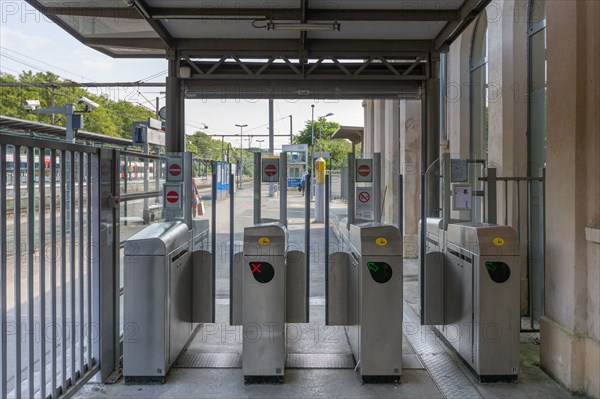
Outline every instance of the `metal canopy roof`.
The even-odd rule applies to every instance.
[[[113,57],[167,57],[170,49],[186,57],[201,57],[231,55],[268,57],[272,55],[296,58],[305,61],[325,54],[329,56],[353,56],[364,59],[376,52],[389,55],[407,52],[435,52],[446,51],[448,46],[491,0],[423,0],[415,1],[377,0],[290,0],[281,2],[240,0],[201,1],[183,0],[26,0],[31,4],[83,43]]]
[[[59,137],[66,137],[66,128],[59,126],[26,120],[0,115],[0,130],[8,130],[23,133],[41,134]],[[96,143],[109,144],[120,146],[131,146],[132,144],[131,140],[95,133],[79,130],[76,136],[76,140],[88,140]]]
[[[364,133],[364,127],[348,126],[340,126],[331,136],[332,139],[345,139],[350,141],[354,144],[358,144],[362,142],[362,140]]]

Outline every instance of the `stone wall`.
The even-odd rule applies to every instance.
[[[547,1],[548,88],[547,121],[547,150],[548,166],[547,175],[546,284],[545,298],[546,312],[541,325],[541,366],[569,389],[595,397],[600,397],[600,165],[600,82],[598,75],[600,68],[600,2],[593,0],[576,2],[566,1]]]

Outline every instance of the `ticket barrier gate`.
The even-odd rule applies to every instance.
[[[402,373],[402,330],[403,308],[403,270],[402,237],[397,227],[376,223],[366,223],[357,225],[350,225],[349,240],[349,252],[337,252],[330,255],[327,269],[326,304],[326,325],[344,325],[362,380],[366,382],[399,381]]]
[[[421,299],[421,320],[423,325],[429,325],[444,324],[444,309],[445,301],[439,300],[445,296],[444,288],[445,276],[445,260],[446,232],[443,228],[443,220],[440,218],[427,218],[426,234],[425,241],[425,258],[424,271],[420,277],[422,282],[421,287],[422,292]],[[421,221],[419,224],[419,234],[421,234]]]
[[[287,251],[288,239],[287,229],[279,223],[270,223],[244,228],[244,237],[243,252],[236,254],[232,273],[231,312],[231,325],[243,325],[242,371],[246,383],[261,382],[270,382],[279,383],[283,382],[286,360],[285,323],[308,323],[308,282],[305,255],[302,251]]]
[[[153,224],[125,241],[124,274],[124,317],[123,372],[126,383],[164,383],[168,372],[181,352],[192,339],[200,323],[214,322],[214,270],[212,266],[212,254],[207,251],[193,251],[193,233],[183,221],[173,221]]]
[[[441,264],[428,264],[425,269],[426,274],[432,271],[443,278],[441,291],[439,281],[430,286],[432,279],[424,275],[424,304],[442,303],[442,312],[423,309],[427,324],[434,325],[438,333],[459,355],[463,361],[481,382],[512,381],[518,379],[519,367],[520,298],[519,289],[520,272],[519,263],[519,245],[516,233],[512,227],[489,224],[463,223],[448,225],[448,231],[431,229],[436,221],[428,220],[428,234],[432,233],[432,241],[437,238],[444,255]],[[430,255],[437,252],[433,243],[429,242],[426,262],[441,259]]]

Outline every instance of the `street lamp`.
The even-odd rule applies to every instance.
[[[289,115],[290,121],[290,145],[292,144],[293,136],[293,119],[292,115]]]
[[[319,121],[321,121],[321,119],[327,118],[327,117],[335,115],[333,113],[329,113],[323,116],[319,117]],[[319,139],[322,140],[322,123],[320,123],[320,129]],[[322,147],[322,142],[321,145]]]
[[[311,122],[311,148],[314,147],[314,109],[315,105],[313,103],[311,106],[312,111]]]
[[[240,128],[240,138],[241,136],[240,145],[240,157],[239,184],[239,188],[242,188],[242,182],[243,172],[242,174],[243,166],[243,128],[249,126],[246,124],[236,124],[235,126]]]
[[[257,141],[259,144],[259,149],[262,149],[262,142],[266,141],[263,139],[257,139]]]

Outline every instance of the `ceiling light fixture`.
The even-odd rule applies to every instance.
[[[153,15],[151,19],[173,19],[196,20],[252,20],[264,20],[266,16],[256,16],[224,15],[182,15],[178,14],[176,15]]]
[[[280,30],[303,31],[340,31],[340,27],[341,27],[339,22],[327,23],[276,23],[270,20],[266,25],[267,30]]]

